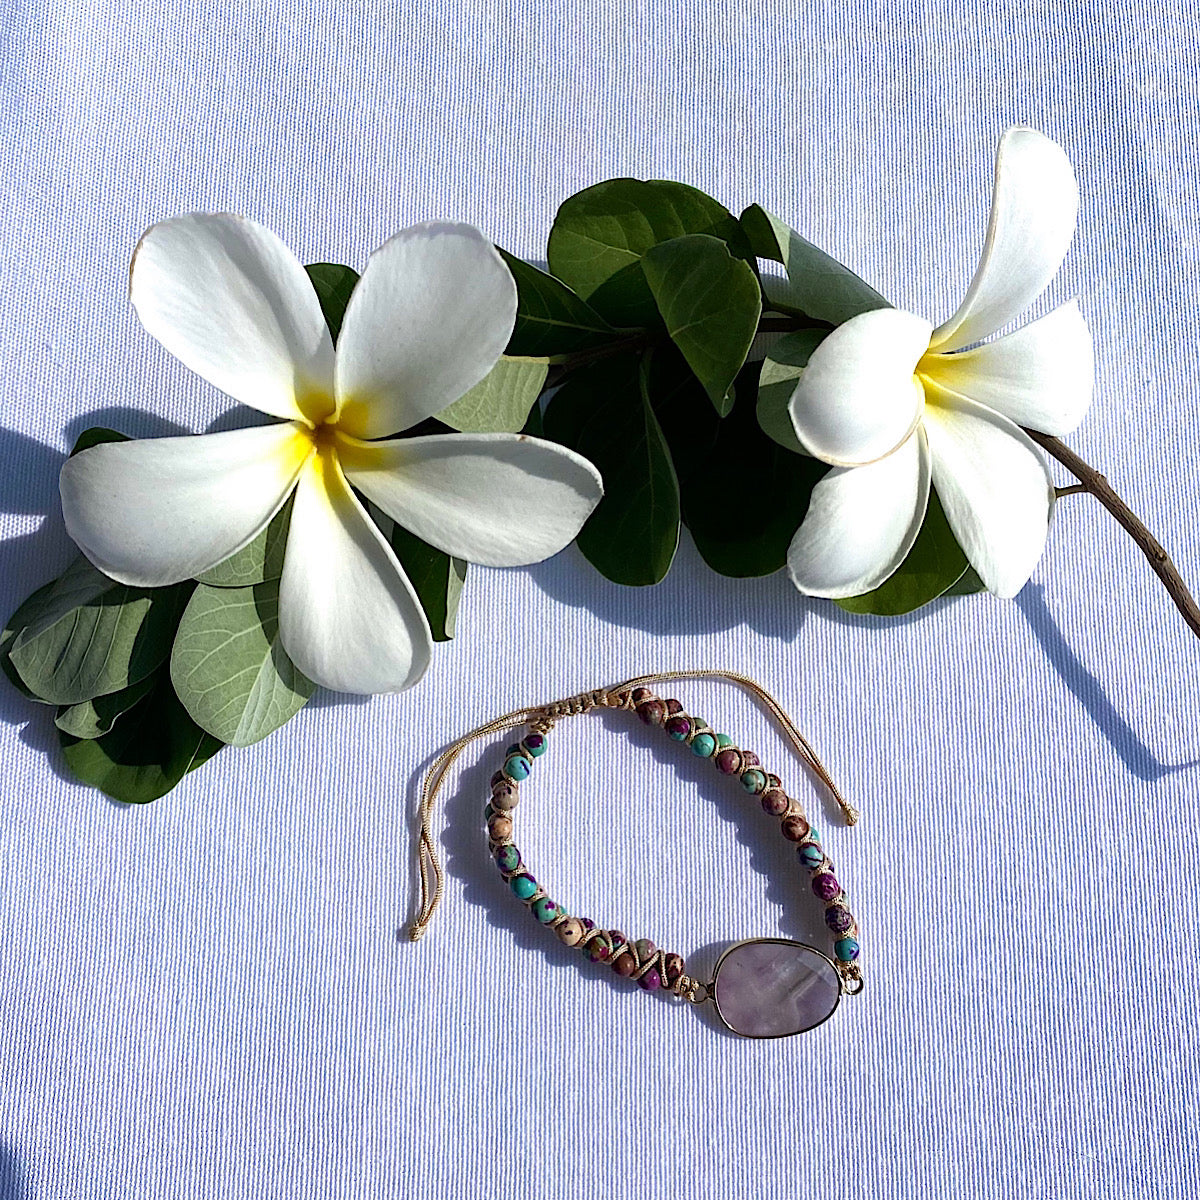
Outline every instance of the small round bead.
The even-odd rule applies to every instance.
[[[678,741],[685,741],[690,734],[692,726],[688,718],[680,716],[675,716],[668,718],[665,724],[666,731],[671,738]]]
[[[714,736],[716,736],[718,748],[723,749],[733,746],[733,739],[728,734],[719,733]]]
[[[839,940],[835,944],[835,954],[838,960],[844,962],[851,962],[859,957],[859,943],[854,937],[847,937]]]
[[[531,772],[531,763],[529,759],[519,754],[514,754],[506,760],[503,769],[504,774],[511,780],[519,782],[528,778]]]
[[[632,692],[631,698],[635,706],[645,701],[656,699],[653,693],[650,689],[643,687],[639,687]]]
[[[582,940],[585,932],[581,921],[574,918],[567,918],[558,925],[555,931],[560,940],[567,946],[575,946]]]
[[[519,870],[522,864],[520,853],[515,845],[509,844],[498,847],[494,853],[494,858],[501,871],[509,873]]]
[[[667,712],[669,716],[677,715],[683,712],[683,706],[679,700],[672,698],[668,698],[665,702]]]
[[[730,775],[736,774],[740,769],[742,761],[741,754],[737,749],[726,748],[720,750],[716,756],[715,763],[718,771],[723,774]]]
[[[515,742],[506,747],[505,752],[506,757],[523,753],[519,744]]]
[[[664,959],[665,982],[672,987],[683,974],[685,965],[683,958],[675,953],[668,953]]]
[[[801,845],[798,849],[799,856],[803,864],[811,870],[815,870],[820,867],[825,860],[824,853],[818,845],[810,842]]]
[[[596,928],[594,921],[588,918],[578,918],[586,933],[589,932]]]
[[[743,765],[748,767],[761,765],[759,757],[753,752],[749,751],[742,751]]]
[[[528,733],[522,741],[521,746],[528,754],[535,758],[541,756],[545,751],[546,747],[546,743],[544,735],[537,733]]]
[[[632,975],[636,969],[637,963],[633,955],[626,951],[617,956],[612,963],[612,968],[615,973],[622,977],[628,977]]]
[[[662,725],[666,717],[666,706],[662,701],[656,699],[646,701],[638,705],[635,711],[643,723],[649,726],[657,726]]]
[[[557,904],[548,897],[542,896],[531,905],[531,912],[540,923],[549,924],[559,915],[560,910]]]
[[[496,810],[493,804],[490,801],[485,805],[484,812],[485,821],[490,821],[496,814]]]
[[[787,811],[790,802],[785,792],[780,787],[771,787],[762,793],[761,802],[763,810],[771,816],[781,816]]]
[[[701,718],[697,717],[692,717],[690,718],[693,728],[698,731],[703,731],[708,729],[709,727],[707,722]]]
[[[534,877],[526,873],[520,873],[512,876],[509,882],[512,890],[517,897],[522,900],[527,900],[535,894],[538,889],[538,884]]]
[[[818,830],[810,825],[809,836],[809,840],[816,843],[820,843],[820,838]]]
[[[628,946],[628,942],[623,932],[616,930],[607,930],[609,941],[613,948],[614,953]]]
[[[843,904],[832,904],[826,908],[825,915],[826,924],[832,932],[838,935],[844,935],[850,933],[854,926],[854,919],[851,913]]]
[[[743,771],[740,780],[746,791],[752,794],[762,791],[766,783],[766,776],[764,772],[758,769],[753,768]]]
[[[488,830],[490,839],[495,842],[506,842],[511,838],[513,831],[513,821],[508,817],[496,813],[488,822]]]
[[[491,778],[489,786],[494,790],[498,785],[508,782],[501,771],[496,771]]]
[[[586,946],[585,953],[592,962],[601,962],[609,958],[612,952],[612,946],[607,937],[602,934],[589,940]]]
[[[655,967],[647,971],[638,979],[638,983],[641,988],[647,991],[653,992],[659,989],[661,985],[661,979],[658,971]]]
[[[632,947],[640,964],[647,961],[655,954],[657,949],[653,942],[648,939],[643,938],[637,940]]]
[[[711,734],[702,731],[694,737],[691,743],[692,752],[700,757],[711,757],[716,749],[716,738]]]
[[[511,783],[499,786],[493,794],[491,802],[495,809],[506,812],[512,810],[518,804],[519,794],[517,787]]]
[[[825,901],[831,901],[837,897],[841,891],[840,883],[831,872],[822,872],[814,877],[812,884],[812,890],[819,898]]]
[[[802,842],[809,832],[809,826],[805,816],[798,814],[791,814],[784,818],[781,825],[781,831],[786,839],[793,842]]]

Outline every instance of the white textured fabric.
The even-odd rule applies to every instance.
[[[658,589],[627,591],[599,579],[573,550],[533,569],[468,572],[458,632],[416,691],[367,703],[325,696],[260,747],[223,753],[149,809],[124,810],[62,778],[50,718],[0,685],[0,1197],[9,1200],[235,1197],[447,1198],[666,1195],[874,1200],[883,1196],[1185,1199],[1200,1193],[1196,771],[1200,753],[1200,654],[1145,562],[1096,503],[1073,496],[1056,508],[1047,556],[1017,601],[970,598],[916,620],[864,621],[799,596],[784,575],[744,583],[711,576],[689,546]],[[0,600],[6,612],[69,557],[55,491],[62,455],[82,426],[103,421],[143,435],[228,424],[231,404],[146,336],[125,298],[128,256],[144,228],[180,211],[239,211],[270,226],[305,259],[358,264],[395,231],[422,219],[468,220],[514,253],[540,258],[556,204],[575,189],[616,174],[685,179],[736,208],[760,201],[913,312],[949,313],[967,287],[985,230],[995,142],[1006,125],[1026,122],[1064,142],[1081,182],[1081,220],[1073,251],[1037,311],[1077,294],[1097,343],[1097,400],[1070,444],[1107,473],[1195,583],[1200,577],[1197,444],[1200,191],[1196,4],[1083,3],[505,2],[187,4],[13,0],[0,14],[5,216],[0,224],[4,414],[0,442]],[[760,1044],[725,1038],[700,1014],[641,995],[557,946],[497,883],[478,817],[501,743],[468,754],[446,805],[447,898],[423,942],[397,941],[411,893],[413,774],[456,733],[509,709],[652,667],[723,666],[759,676],[795,715],[864,817],[848,831],[813,798],[764,718],[725,687],[679,687],[689,706],[755,748],[809,799],[863,926],[865,992],[812,1035]],[[520,841],[535,870],[567,907],[685,952],[701,972],[730,938],[813,930],[819,919],[793,856],[739,788],[617,715],[557,728],[518,813]]]

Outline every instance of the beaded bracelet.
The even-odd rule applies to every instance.
[[[849,825],[858,815],[843,799],[814,752],[776,701],[751,679],[730,672],[702,671],[655,674],[502,717],[461,738],[435,761],[422,789],[420,855],[421,909],[408,930],[413,941],[423,934],[442,893],[443,875],[434,850],[430,822],[438,789],[457,755],[475,738],[526,725],[525,735],[507,747],[502,767],[493,775],[484,812],[489,848],[504,881],[537,921],[593,963],[602,964],[649,992],[695,1003],[712,1002],[722,1023],[735,1034],[756,1039],[787,1036],[815,1028],[831,1016],[843,994],[855,994],[862,989],[857,925],[821,840],[797,801],[787,794],[779,777],[765,770],[757,756],[685,711],[679,700],[659,698],[647,685],[681,678],[719,678],[749,689],[780,724],[805,765],[818,777],[841,807]],[[590,919],[571,915],[548,894],[528,868],[514,841],[514,813],[522,786],[547,748],[547,735],[558,720],[603,708],[633,711],[645,723],[711,761],[721,775],[737,778],[745,792],[758,798],[764,812],[778,820],[782,836],[796,848],[800,864],[811,877],[811,889],[824,906],[825,921],[833,939],[832,956],[810,945],[785,938],[754,938],[726,947],[708,980],[693,978],[680,954],[663,951],[647,938],[631,939],[619,930],[602,928]]]

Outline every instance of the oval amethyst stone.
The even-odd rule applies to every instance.
[[[775,939],[735,944],[719,961],[713,987],[715,1003],[720,1017],[732,1031],[746,1037],[767,1038],[799,1033],[817,1026],[832,1014],[841,996],[841,981],[832,962],[813,948],[792,940]]]

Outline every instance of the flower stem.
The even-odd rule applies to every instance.
[[[1094,495],[1107,510],[1129,534],[1162,582],[1173,602],[1194,634],[1200,637],[1200,608],[1166,551],[1143,523],[1117,494],[1103,475],[1088,464],[1057,438],[1029,429],[1024,431],[1080,481],[1080,485],[1059,490],[1060,495],[1084,491]]]

